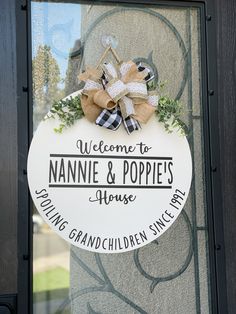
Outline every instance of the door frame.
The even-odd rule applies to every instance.
[[[207,79],[203,82],[202,87],[203,99],[207,100],[203,108],[204,122],[204,147],[206,162],[205,166],[207,197],[207,206],[209,234],[209,246],[210,272],[212,307],[213,313],[227,313],[227,299],[224,242],[223,216],[222,193],[220,167],[219,136],[218,98],[217,91],[217,71],[216,22],[215,1],[211,0],[207,0],[199,2],[193,1],[167,1],[123,0],[119,1],[107,0],[101,2],[112,4],[112,3],[153,4],[169,6],[196,6],[200,8],[201,12],[201,30],[202,42],[205,48],[201,50],[202,68],[204,75]],[[16,25],[17,75],[17,93],[18,97],[17,104],[18,111],[17,116],[18,142],[18,306],[19,313],[31,313],[33,301],[32,294],[33,289],[32,282],[33,246],[32,239],[32,223],[31,219],[32,211],[31,199],[29,194],[27,180],[27,156],[32,134],[32,72],[31,61],[32,57],[31,48],[31,0],[15,0]],[[77,3],[78,1],[58,1],[57,2]],[[95,3],[87,1],[79,1],[81,3]]]

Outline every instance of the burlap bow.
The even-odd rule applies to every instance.
[[[123,62],[115,67],[112,63],[103,64],[99,69],[89,68],[79,76],[79,79],[85,82],[81,97],[81,104],[85,115],[88,120],[109,129],[116,130],[120,125],[122,120],[126,129],[129,134],[135,130],[141,128],[139,123],[146,123],[152,115],[158,102],[158,96],[155,92],[149,93],[147,89],[147,85],[145,79],[149,74],[148,68],[142,67],[140,71],[138,67],[134,62],[131,61],[127,62]]]

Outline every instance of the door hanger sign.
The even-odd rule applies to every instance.
[[[140,132],[127,136],[124,129],[119,128],[115,133],[92,124],[84,118],[77,122],[74,126],[60,134],[54,133],[55,120],[49,120],[41,123],[33,138],[28,157],[28,177],[29,185],[34,204],[45,221],[64,239],[74,245],[87,250],[104,253],[112,253],[123,252],[135,249],[149,243],[158,237],[169,228],[179,215],[186,201],[191,183],[191,175],[192,171],[190,150],[186,138],[175,132],[169,135],[159,123],[153,118]]]
[[[72,126],[64,129],[62,133],[53,131],[60,122],[55,112],[56,108],[51,111],[55,119],[47,119],[40,124],[34,136],[30,147],[28,159],[28,181],[32,198],[37,209],[48,225],[60,236],[73,245],[86,250],[102,253],[116,253],[130,251],[141,247],[156,239],[168,229],[178,217],[185,203],[190,189],[192,173],[192,164],[190,151],[187,139],[174,128],[172,133],[168,133],[161,122],[158,122],[158,116],[149,114],[148,121],[144,121],[145,106],[153,111],[158,109],[158,101],[155,108],[151,102],[156,95],[148,93],[144,86],[143,81],[130,77],[134,82],[122,78],[125,74],[124,69],[120,69],[119,79],[104,83],[109,85],[101,87],[98,80],[92,80],[96,75],[86,75],[88,71],[84,73],[85,88],[76,97],[72,96],[64,106],[69,107],[72,102],[76,100],[81,107],[84,116],[76,120]],[[144,94],[146,103],[136,104],[136,100],[131,88],[139,92],[139,98]],[[91,101],[90,88],[92,84],[94,101]],[[107,64],[110,68],[106,71],[113,71],[112,65]],[[90,116],[91,112],[96,116],[94,120]],[[95,85],[97,94],[93,92]],[[127,111],[136,110],[131,114]]]

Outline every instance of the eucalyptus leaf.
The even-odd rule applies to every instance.
[[[52,118],[56,119],[54,118],[58,117],[61,122],[61,123],[58,128],[55,128],[54,131],[58,133],[62,133],[63,130],[68,127],[72,126],[77,120],[81,119],[84,115],[81,105],[81,103],[80,96],[77,96],[73,98],[72,97],[58,101],[54,101],[54,102],[50,111],[50,115],[47,115],[47,119]]]

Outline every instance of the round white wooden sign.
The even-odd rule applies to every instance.
[[[84,118],[80,120],[71,128],[64,130],[62,134],[55,133],[53,129],[58,126],[59,122],[52,119],[41,122],[32,140],[28,158],[28,180],[31,194],[35,205],[42,217],[59,235],[72,244],[86,250],[103,253],[115,253],[133,250],[153,241],[169,228],[179,215],[186,201],[190,189],[192,173],[192,166],[190,150],[186,138],[176,133],[168,134],[154,116],[141,130],[128,135],[122,125],[117,131],[111,131],[91,123]]]

